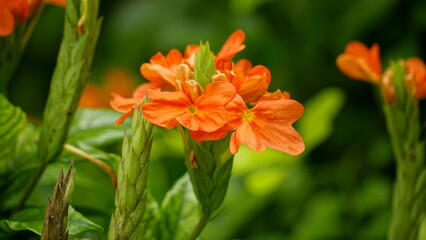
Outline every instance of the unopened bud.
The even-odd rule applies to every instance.
[[[185,81],[187,81],[193,79],[193,73],[187,64],[181,64],[177,67],[176,72],[176,80]]]
[[[385,98],[388,103],[392,104],[396,104],[397,100],[396,91],[395,92],[395,87],[393,84],[392,80],[394,76],[392,68],[388,68],[384,73],[383,75],[382,82],[382,90]]]

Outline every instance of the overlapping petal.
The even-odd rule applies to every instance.
[[[150,63],[145,63],[141,65],[140,69],[141,73],[145,78],[159,87],[164,90],[175,90],[176,71],[177,67],[184,62],[182,55],[178,50],[172,49],[165,57],[162,53],[158,53],[150,59]]]
[[[149,97],[151,101],[143,106],[142,110],[146,119],[155,124],[167,128],[172,128],[176,126],[177,122],[186,128],[192,131],[199,131],[212,132],[222,127],[229,120],[229,115],[223,106],[231,101],[235,96],[235,88],[228,82],[219,81],[207,85],[203,94],[193,102],[191,100],[184,92],[164,92],[150,93]]]
[[[270,83],[271,75],[268,69],[263,66],[259,65],[249,70],[244,75],[244,72],[239,73],[239,68],[234,69],[237,75],[236,80],[233,82],[237,89],[238,94],[243,98],[246,103],[251,103],[256,101],[266,93]]]
[[[350,77],[354,79],[366,81],[378,84],[380,83],[382,75],[381,70],[381,64],[379,52],[379,46],[375,43],[370,49],[362,43],[357,41],[353,41],[348,44],[345,49],[345,52],[337,57],[336,63],[339,69],[345,74]]]
[[[426,66],[423,60],[419,58],[415,57],[406,60],[406,63],[407,73],[412,75],[412,85],[414,93],[413,93],[415,97],[421,99],[426,98]]]
[[[145,83],[136,88],[133,94],[132,98],[126,98],[120,95],[115,93],[111,93],[111,94],[113,98],[110,103],[112,108],[117,111],[120,112],[124,113],[115,123],[116,125],[120,125],[124,122],[126,118],[132,115],[134,110],[134,107],[139,105],[145,97],[149,89],[153,92],[159,91],[159,89],[155,84],[151,83]]]

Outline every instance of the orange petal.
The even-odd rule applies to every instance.
[[[198,141],[217,140],[222,139],[227,135],[229,131],[227,128],[223,127],[213,132],[195,131],[190,131],[190,135],[194,140]]]
[[[133,95],[133,97],[134,99],[143,100],[148,92],[148,90],[155,90],[159,91],[161,89],[154,84],[152,83],[145,83],[140,85],[134,90]]]
[[[151,56],[150,63],[153,64],[157,64],[163,66],[167,66],[167,64],[166,57],[160,52],[156,53],[152,58]]]
[[[258,65],[253,68],[249,71],[248,76],[241,85],[238,90],[238,94],[241,95],[246,103],[251,103],[257,101],[267,90],[269,86],[271,75],[268,69],[264,66]]]
[[[140,69],[142,75],[148,80],[152,83],[158,86],[162,89],[167,89],[165,90],[174,89],[175,87],[175,74],[169,69],[157,64],[143,63]]]
[[[115,125],[118,126],[122,124],[127,118],[133,115],[134,111],[133,107],[130,111],[126,112],[121,116],[120,117],[119,119],[115,121]]]
[[[191,131],[190,134],[193,139],[198,141],[213,140],[218,140],[224,138],[228,133],[236,128],[240,124],[242,119],[241,115],[243,111],[248,110],[242,98],[238,95],[236,95],[235,98],[225,105],[225,108],[228,113],[230,117],[227,123],[222,127],[217,130],[212,132],[196,131]]]
[[[5,37],[11,34],[13,31],[15,23],[14,17],[10,11],[3,5],[4,6],[0,6],[0,37]]]
[[[181,115],[187,113],[187,106],[191,105],[191,103],[187,96],[182,92],[160,92],[149,90],[149,96],[150,102],[143,105],[142,110],[144,115],[147,120],[159,126],[164,127],[170,129],[177,125],[177,121],[176,118]]]
[[[413,57],[406,60],[406,62],[407,72],[413,74],[414,81],[419,83],[423,81],[426,76],[426,66],[422,59],[421,59],[417,57]]]
[[[374,83],[379,84],[381,80],[381,65],[379,53],[379,46],[375,43],[370,50],[362,43],[357,41],[353,41],[346,46],[345,53],[338,56],[336,63],[339,69],[345,74],[352,78],[359,80],[368,81]]]
[[[240,59],[242,60],[237,61],[235,65],[235,68],[240,69],[242,70],[245,75],[247,75],[252,68],[253,68],[252,64],[249,60],[245,59]]]
[[[207,132],[212,132],[217,130],[226,124],[229,118],[229,115],[227,111],[224,107],[224,105],[230,102],[236,95],[236,91],[233,85],[228,82],[222,81],[217,81],[207,85],[204,94],[197,99],[194,105],[198,110],[195,114],[199,122],[200,122],[199,129],[189,129],[195,131],[199,130]]]
[[[239,151],[238,150],[241,144],[245,144],[251,149],[255,151],[260,152],[264,151],[266,148],[266,146],[261,140],[256,133],[251,125],[248,121],[243,121],[239,127],[232,133],[230,143],[230,151],[233,155],[234,154]]]
[[[125,113],[128,112],[133,109],[134,105],[137,104],[138,104],[135,98],[125,98],[120,95],[116,93],[111,93],[111,94],[113,98],[110,102],[111,107],[115,110],[119,112]]]
[[[241,30],[237,30],[228,38],[222,48],[217,55],[217,60],[219,59],[223,59],[227,61],[230,61],[235,55],[237,53],[241,51],[246,47],[243,43],[245,39],[245,35],[243,31]]]
[[[173,66],[173,65],[177,66],[183,63],[183,59],[182,55],[179,50],[173,49],[171,50],[170,50],[166,57],[167,63],[169,67]]]
[[[268,92],[264,93],[262,97],[257,101],[253,103],[249,103],[255,105],[258,103],[258,102],[266,100],[273,100],[286,99],[290,99],[290,95],[289,93],[285,91],[286,92],[282,92],[279,89],[274,92]]]
[[[17,24],[22,22],[26,20],[28,18],[30,10],[30,5],[28,1],[26,0],[8,0],[5,5],[7,5],[7,7],[11,13],[12,13]]]
[[[304,149],[304,144],[302,138],[292,126],[293,123],[302,115],[304,110],[303,105],[293,100],[282,99],[282,100],[263,101],[258,103],[251,111],[254,113],[254,119],[251,123],[254,130],[265,145],[274,149],[294,155],[300,154]]]
[[[192,69],[194,66],[195,60],[195,56],[199,51],[200,46],[198,45],[188,45],[185,50],[184,52],[184,56],[185,60],[189,65]]]
[[[413,76],[413,83],[414,96],[417,98],[421,99],[426,98],[426,66],[422,59],[415,57],[406,60],[406,64],[407,72]]]
[[[66,0],[43,0],[47,3],[52,4],[62,7],[65,7],[66,3]]]
[[[230,83],[226,81],[222,81],[218,80],[211,83],[206,86],[205,90],[203,95],[198,98],[194,105],[198,106],[202,106],[206,107],[211,106],[223,106],[229,102],[234,98],[236,94],[236,90],[234,86]]]
[[[380,78],[375,74],[373,73],[364,60],[345,54],[342,54],[337,57],[336,63],[339,69],[345,74],[351,78],[358,80],[368,81],[369,82],[378,84],[380,82]]]

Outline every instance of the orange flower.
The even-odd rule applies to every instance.
[[[18,24],[26,20],[28,17],[30,9],[30,6],[27,0],[0,0],[0,37],[5,37],[11,34],[13,31],[15,24]]]
[[[191,137],[196,140],[200,141],[209,140],[216,140],[225,137],[228,132],[235,129],[231,134],[230,147],[231,154],[235,154],[238,150],[240,145],[245,144],[252,150],[260,152],[265,150],[267,146],[280,151],[295,155],[300,154],[304,149],[304,144],[302,138],[291,125],[303,114],[304,109],[302,105],[296,101],[287,99],[269,100],[259,102],[255,107],[248,109],[241,97],[237,95],[234,100],[225,107],[230,113],[230,119],[224,127],[212,133],[206,133],[201,131],[191,132]]]
[[[369,49],[362,43],[357,41],[353,41],[348,44],[345,49],[345,54],[340,54],[337,58],[336,63],[339,69],[345,74],[350,77],[354,79],[366,81],[377,84],[380,84],[382,75],[381,72],[381,63],[379,53],[379,46],[375,44]]]
[[[149,98],[150,102],[143,105],[142,110],[145,118],[156,125],[170,129],[174,127],[179,123],[186,128],[192,131],[214,132],[228,122],[229,116],[228,112],[225,110],[224,105],[231,101],[235,97],[236,93],[235,89],[230,83],[223,81],[217,81],[207,85],[203,94],[195,99],[189,91],[185,90],[191,88],[183,88],[182,91],[172,92],[159,92],[149,91]]]
[[[423,60],[419,58],[415,57],[406,60],[406,63],[407,73],[412,75],[412,79],[413,93],[414,97],[421,99],[426,98],[426,66]]]
[[[113,97],[113,99],[110,103],[113,109],[119,112],[125,113],[114,123],[118,126],[123,123],[127,118],[133,114],[135,106],[139,106],[149,90],[152,90],[159,91],[159,89],[155,84],[151,83],[145,83],[136,88],[133,94],[132,98],[125,98],[120,95],[115,93],[111,93]]]
[[[33,12],[38,10],[40,5],[43,2],[57,5],[63,7],[65,6],[65,0],[43,0],[45,1],[39,0],[0,0],[0,37],[6,37],[10,35],[13,31],[15,25],[25,21],[29,16],[33,14]]]

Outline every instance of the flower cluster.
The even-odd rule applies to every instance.
[[[374,44],[370,49],[362,43],[357,41],[352,41],[346,47],[344,53],[338,56],[336,62],[339,69],[348,76],[354,79],[365,81],[379,85],[383,90],[385,98],[390,102],[395,102],[396,98],[394,86],[392,79],[393,74],[391,68],[386,69],[386,71],[382,74],[379,48],[378,44]],[[405,83],[406,90],[413,96],[418,99],[422,99],[426,98],[426,64],[419,58],[413,57],[401,62],[404,64],[406,72]]]
[[[267,92],[271,79],[270,71],[264,65],[253,66],[251,62],[245,59],[233,63],[232,58],[245,47],[244,43],[245,35],[243,31],[237,29],[227,40],[219,52],[215,55],[210,53],[208,45],[188,45],[183,54],[174,48],[165,56],[159,52],[150,59],[149,63],[143,63],[140,69],[142,74],[150,82],[141,85],[135,91],[132,98],[125,98],[117,94],[113,93],[112,107],[116,110],[125,113],[116,121],[117,125],[121,124],[128,116],[132,115],[135,105],[139,105],[147,92],[150,101],[142,106],[142,112],[147,120],[159,126],[169,129],[173,128],[179,124],[189,130],[192,138],[198,141],[222,139],[231,131],[230,150],[233,155],[237,152],[241,144],[245,144],[251,149],[257,151],[264,151],[267,146],[294,155],[301,153],[304,149],[304,144],[301,137],[292,125],[303,113],[304,109],[302,105],[295,100],[291,100],[289,94],[281,91]]]
[[[60,6],[65,6],[65,0],[0,0],[0,37],[6,37],[12,34],[15,25],[23,22],[35,12],[39,8],[41,4],[47,3],[54,4]]]

